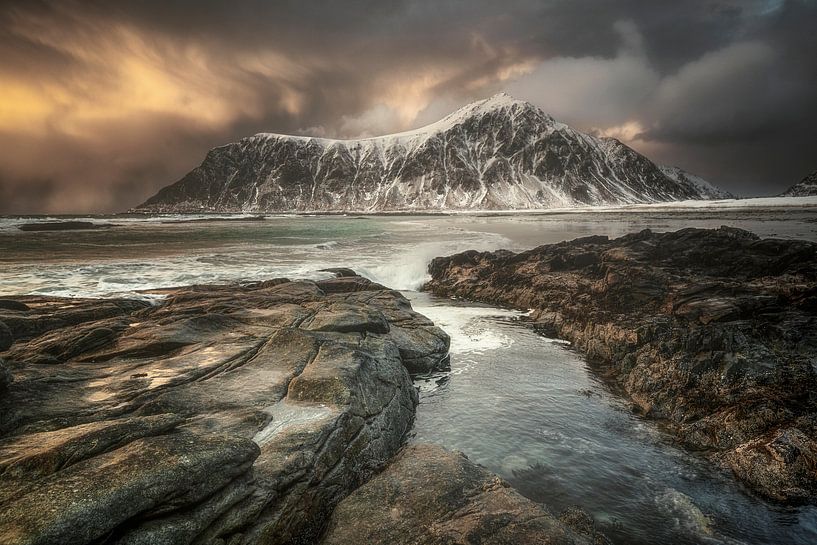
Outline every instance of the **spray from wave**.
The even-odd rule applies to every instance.
[[[449,255],[469,250],[488,251],[508,246],[509,241],[503,237],[497,235],[483,238],[479,240],[472,240],[437,242],[416,244],[405,250],[401,250],[387,261],[380,264],[364,265],[357,268],[359,274],[393,289],[408,291],[418,291],[429,279],[428,266],[435,257]]]

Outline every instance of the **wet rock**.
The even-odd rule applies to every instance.
[[[82,221],[53,221],[51,222],[41,222],[22,224],[18,228],[23,231],[32,231],[36,232],[45,231],[58,231],[81,230],[86,230],[103,229],[116,227],[116,224],[104,223],[98,223]]]
[[[197,286],[161,291],[166,298],[153,305],[136,301],[22,297],[30,312],[2,311],[16,339],[0,369],[5,391],[0,397],[0,543],[119,543],[123,544],[230,543],[307,543],[316,540],[336,503],[378,471],[396,453],[413,422],[417,396],[402,355],[412,350],[438,362],[446,356],[447,342],[432,346],[391,334],[392,323],[437,337],[442,333],[427,319],[413,312],[403,296],[373,283],[352,278],[356,289],[326,292],[314,282],[277,280],[247,285]]]
[[[341,268],[333,268],[321,269],[321,272],[329,272],[334,274],[338,277],[358,277],[357,273],[353,270],[349,268],[345,268],[339,267]]]
[[[388,333],[389,325],[383,314],[375,309],[370,309],[352,304],[337,303],[318,309],[316,313],[302,325],[303,328],[315,331],[357,332]]]
[[[177,427],[184,419],[178,415],[164,414],[155,416],[115,419],[107,420],[63,428],[52,431],[28,434],[18,437],[10,438],[0,443],[0,473],[9,478],[25,479],[50,475],[62,469],[100,453],[109,451],[143,437],[158,435]]]
[[[540,247],[524,252],[469,252],[433,260],[429,268],[432,279],[425,288],[441,295],[460,297],[532,311],[530,318],[542,332],[571,341],[600,371],[618,381],[644,414],[665,420],[683,443],[693,448],[714,453],[712,458],[732,469],[738,477],[768,497],[786,500],[817,497],[817,465],[809,465],[811,442],[817,435],[817,376],[814,363],[817,356],[817,266],[816,245],[807,241],[763,239],[740,229],[724,227],[716,230],[686,229],[671,233],[654,233],[648,230],[618,238],[592,237]],[[777,457],[767,446],[780,434],[803,455]],[[809,441],[787,439],[801,435]]]
[[[590,544],[592,538],[575,531],[552,515],[543,507],[523,497],[498,477],[471,462],[463,454],[447,451],[435,445],[415,444],[403,449],[384,471],[359,488],[340,503],[333,513],[327,530],[321,541],[322,545],[344,545],[354,543],[373,545],[489,544],[493,545],[542,544]]]
[[[2,358],[0,358],[0,396],[9,389],[10,385],[13,380],[13,378],[10,372],[7,368]]]
[[[102,300],[71,298],[51,298],[35,296],[27,296],[16,299],[30,308],[28,312],[22,312],[0,308],[0,321],[6,324],[17,341],[28,340],[51,331],[130,314],[136,311],[149,308],[150,304],[144,301],[117,299]]]
[[[347,293],[351,292],[364,291],[368,292],[374,289],[388,289],[385,287],[360,276],[340,276],[342,277],[315,282],[325,293]]]
[[[760,491],[766,495],[781,500],[808,500],[812,490],[807,486],[814,477],[813,473],[817,464],[817,442],[796,427],[775,431],[773,436],[751,441],[723,454],[721,458],[725,465],[740,475],[756,490]]]
[[[31,309],[25,304],[21,302],[15,300],[9,299],[0,299],[0,309],[9,310],[19,311],[24,312]]]
[[[341,296],[344,301],[363,303],[379,310],[387,319],[389,326],[389,335],[399,350],[404,364],[411,373],[427,373],[446,365],[446,361],[441,361],[440,354],[448,354],[450,340],[448,335],[429,320],[413,312],[409,301],[397,291],[377,291],[359,292],[348,292]],[[331,300],[336,296],[331,295],[327,298]]]
[[[21,489],[4,503],[0,523],[0,542],[21,544],[86,543],[109,535],[125,522],[139,517],[150,518],[202,501],[231,482],[235,477],[249,471],[259,448],[249,439],[212,435],[203,438],[181,433],[137,439],[123,447],[72,465],[61,471],[39,480],[36,485]]]
[[[4,351],[9,349],[12,345],[14,341],[13,335],[10,329],[4,322],[0,321],[0,351]]]
[[[574,532],[588,539],[590,544],[599,545],[612,545],[612,541],[605,535],[598,530],[596,522],[586,511],[577,506],[570,506],[558,515],[559,521]]]

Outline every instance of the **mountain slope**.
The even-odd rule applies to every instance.
[[[794,197],[817,196],[817,169],[814,172],[804,178],[798,183],[792,186],[784,192],[781,196],[786,197]]]
[[[669,166],[661,166],[660,169],[665,175],[679,184],[684,185],[688,187],[699,195],[697,198],[704,199],[724,199],[735,198],[734,195],[715,186],[706,180],[698,176],[685,171],[677,167]]]
[[[716,188],[704,189],[662,169],[616,139],[591,137],[558,122],[530,104],[502,94],[467,105],[438,122],[419,129],[382,137],[354,140],[337,140],[263,133],[211,150],[201,165],[177,182],[165,188],[136,209],[142,211],[169,212],[212,211],[359,211],[547,208],[574,205],[621,204],[711,198]]]

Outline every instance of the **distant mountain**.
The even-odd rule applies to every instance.
[[[734,195],[715,186],[706,180],[698,176],[685,171],[677,167],[666,166],[659,167],[664,174],[681,185],[688,187],[700,196],[696,198],[711,200],[718,199],[735,198]]]
[[[660,167],[618,140],[587,135],[554,120],[537,107],[503,94],[473,103],[426,127],[393,135],[355,140],[341,140],[262,133],[211,150],[201,165],[136,208],[140,211],[167,212],[215,211],[222,212],[259,211],[371,211],[497,209],[527,209],[590,205],[626,204],[725,197],[729,195],[697,177],[675,168]]]
[[[794,197],[817,196],[817,170],[816,170],[804,178],[798,183],[792,186],[780,195],[786,197]]]

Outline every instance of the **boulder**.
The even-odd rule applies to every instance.
[[[603,536],[594,534],[592,523],[574,513],[563,522],[546,510],[543,506],[525,498],[516,492],[504,481],[468,460],[463,454],[449,451],[435,445],[415,444],[402,449],[385,470],[344,499],[334,511],[320,545],[345,545],[355,543],[371,545],[509,545],[526,544],[571,545],[605,543]]]

